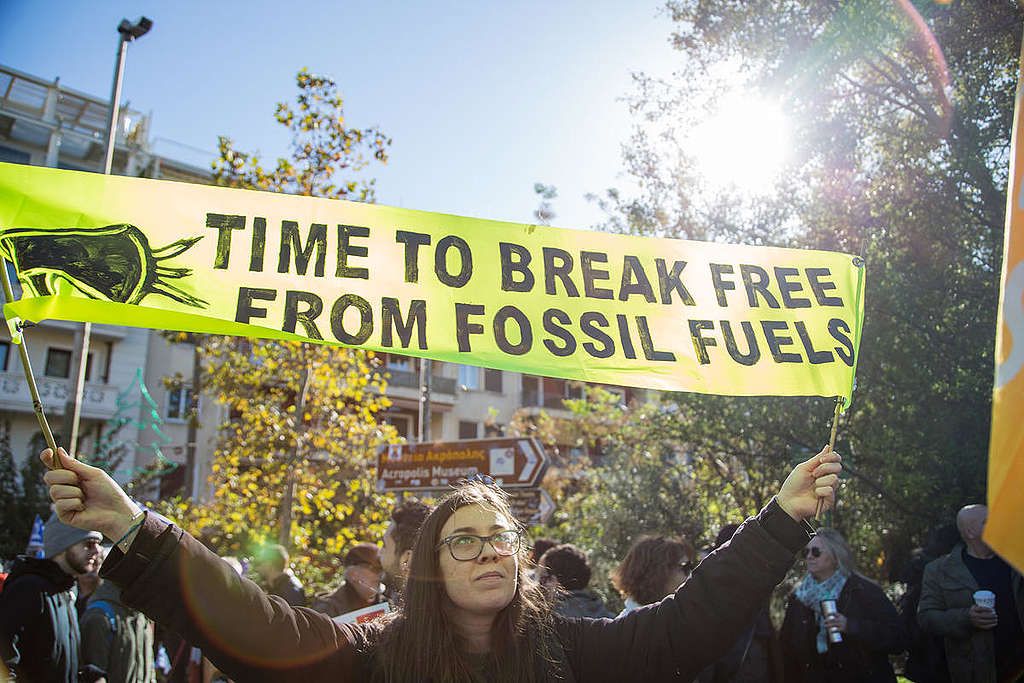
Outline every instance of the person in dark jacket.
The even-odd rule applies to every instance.
[[[538,580],[554,598],[554,612],[567,617],[611,618],[615,616],[598,596],[587,588],[591,577],[591,569],[585,553],[572,544],[564,544],[555,546],[544,552],[539,561]]]
[[[920,601],[925,567],[934,560],[950,552],[960,539],[955,524],[948,524],[936,528],[931,531],[923,547],[915,549],[897,579],[906,584],[906,590],[897,603],[897,609],[901,617],[908,640],[908,654],[904,669],[904,676],[915,683],[950,683],[950,678],[942,638],[921,629],[917,619],[918,606]]]
[[[15,561],[0,598],[0,648],[4,660],[14,680],[36,683],[78,682],[81,667],[79,658],[80,634],[75,605],[75,576],[92,571],[95,567],[102,538],[100,532],[83,530],[61,523],[54,515],[44,526],[44,560],[21,555]],[[82,675],[84,680],[95,680],[97,672]]]
[[[224,562],[186,533],[139,508],[105,472],[61,455],[59,465],[44,475],[59,514],[69,523],[94,526],[120,540],[105,562],[100,575],[120,585],[124,601],[201,646],[209,658],[232,679],[243,681],[461,681],[572,681],[582,683],[629,680],[689,680],[730,646],[792,564],[794,553],[809,541],[810,529],[803,520],[813,515],[819,499],[830,509],[840,470],[839,457],[827,449],[796,467],[767,506],[740,527],[729,546],[713,553],[673,595],[616,620],[569,619],[553,614],[538,585],[528,580],[520,534],[503,491],[480,482],[460,484],[439,503],[424,523],[413,550],[404,606],[384,623],[340,624],[313,610],[291,606],[236,575]],[[46,450],[42,461],[52,467],[54,454]]]
[[[897,610],[878,585],[858,574],[852,552],[841,535],[833,529],[821,528],[806,549],[807,574],[789,601],[780,635],[784,654],[786,681],[792,683],[896,683],[896,678],[887,656],[905,650],[905,634]],[[836,600],[837,614],[829,619],[822,615],[821,600]],[[838,628],[842,642],[830,642],[828,627]]]
[[[378,546],[370,543],[358,543],[348,550],[344,559],[344,579],[339,588],[332,592],[317,593],[310,607],[319,612],[335,617],[376,604],[382,600],[382,588],[380,583],[383,573],[379,560]]]
[[[155,683],[154,648],[154,628],[152,622],[143,614],[124,605],[118,587],[109,581],[101,581],[91,596],[80,620],[81,638],[81,660],[86,664],[91,664],[106,672],[106,683]]]
[[[766,603],[725,656],[704,670],[698,678],[698,683],[780,683],[783,679],[782,654]],[[739,525],[731,522],[721,528],[712,547],[712,552],[729,542]]]
[[[253,568],[266,585],[269,593],[283,598],[292,606],[304,606],[308,604],[304,589],[301,583],[292,571],[289,565],[290,558],[285,548],[280,545],[268,545],[261,548],[254,559]]]

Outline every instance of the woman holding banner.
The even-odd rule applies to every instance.
[[[792,564],[796,552],[808,543],[810,529],[803,520],[813,515],[819,496],[831,507],[841,465],[839,456],[826,449],[794,469],[773,501],[739,528],[729,545],[706,558],[672,596],[615,620],[570,620],[553,614],[538,585],[527,577],[520,531],[502,491],[478,482],[456,486],[427,517],[413,551],[404,607],[383,623],[338,625],[324,615],[263,594],[185,532],[141,510],[105,472],[47,450],[40,456],[53,470],[45,475],[59,518],[71,525],[98,530],[116,542],[100,574],[122,587],[124,601],[200,646],[211,661],[234,680],[287,681],[570,681],[589,683],[597,681],[692,679],[734,641]]]

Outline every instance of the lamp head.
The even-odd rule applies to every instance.
[[[141,17],[138,21],[133,24],[126,19],[122,19],[116,30],[121,34],[123,40],[128,41],[132,41],[146,34],[152,28],[153,21],[146,17]]]

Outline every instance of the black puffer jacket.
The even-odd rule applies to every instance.
[[[72,683],[78,681],[80,636],[75,605],[74,579],[53,561],[20,556],[16,560],[0,594],[0,648],[3,659],[15,680],[36,683]]]
[[[847,618],[847,629],[840,644],[831,644],[826,654],[818,654],[815,643],[818,627],[813,611],[804,605],[794,596],[790,598],[780,636],[783,650],[787,683],[896,683],[896,678],[887,655],[900,653],[906,648],[905,632],[897,611],[879,586],[857,575],[850,575],[837,599],[837,611]]]
[[[148,515],[127,556],[113,549],[102,567],[101,576],[121,584],[123,600],[201,647],[205,655],[234,681],[367,682],[380,672],[376,649],[377,630],[371,625],[337,624],[325,615],[306,608],[292,608],[282,599],[265,594],[183,531]],[[756,517],[745,521],[730,542],[705,559],[674,595],[613,620],[553,618],[557,662],[538,672],[541,678],[553,679],[555,669],[576,683],[634,680],[654,681],[667,680],[692,681],[703,667],[723,655],[753,617],[792,564],[796,551],[807,544],[809,527],[796,523],[773,501]]]

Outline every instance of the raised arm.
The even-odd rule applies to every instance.
[[[793,470],[774,499],[758,515],[745,521],[729,541],[705,559],[673,596],[612,621],[562,621],[557,627],[579,683],[632,678],[655,679],[678,676],[680,680],[693,680],[703,668],[724,654],[754,617],[793,562],[796,552],[809,541],[811,530],[804,520],[814,514],[819,495],[825,499],[825,509],[832,508],[840,464],[840,457],[826,449]]]
[[[102,566],[101,576],[121,586],[123,601],[197,646],[221,670],[235,680],[292,681],[330,673],[331,679],[342,682],[364,680],[355,651],[364,644],[362,630],[336,624],[324,615],[302,608],[293,608],[280,598],[266,595],[257,585],[238,576],[232,568],[184,531],[149,514],[139,518],[140,509],[105,472],[72,459],[61,451],[61,467],[44,475],[60,519],[68,524],[99,530],[114,542],[128,534],[110,553]],[[52,466],[53,455],[48,449],[40,457]],[[133,520],[142,521],[133,531]]]

